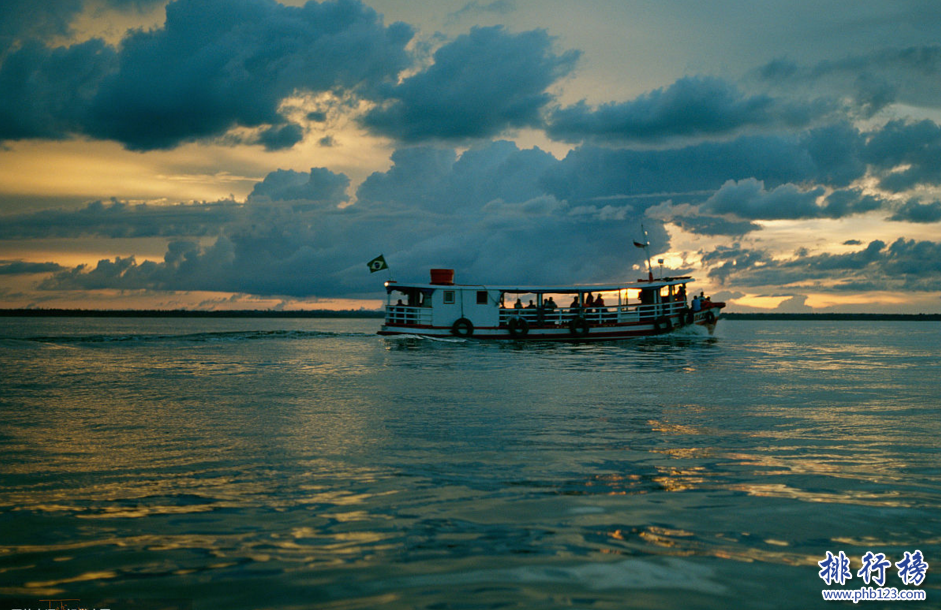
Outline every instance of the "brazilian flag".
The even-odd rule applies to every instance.
[[[385,260],[383,255],[380,254],[379,256],[366,263],[371,273],[383,270],[384,269],[388,269],[388,266]]]

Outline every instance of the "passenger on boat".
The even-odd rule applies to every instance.
[[[527,303],[526,309],[535,309],[536,307],[532,299],[530,299],[528,305]]]
[[[691,308],[693,312],[699,312],[702,307],[702,303],[700,298],[698,295],[693,297],[692,302],[692,306]]]
[[[557,308],[557,306],[551,296],[548,299],[543,301],[539,313],[539,321],[541,325],[547,322],[547,315],[549,322],[554,323],[553,314]]]
[[[580,305],[578,296],[576,295],[573,299],[573,300],[569,307],[572,309],[576,310],[580,308]]]
[[[585,304],[586,310],[591,311],[591,307],[592,309],[595,305],[595,302],[594,297],[592,293],[588,293],[588,295],[585,301]]]
[[[523,307],[522,303],[520,298],[518,298],[515,303],[514,305],[514,309],[522,309]]]

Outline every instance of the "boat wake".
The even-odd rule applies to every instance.
[[[696,324],[690,324],[677,329],[672,332],[670,336],[687,337],[699,337],[708,338],[712,336],[706,327]]]
[[[14,340],[25,343],[57,345],[102,344],[173,343],[182,343],[191,344],[269,340],[304,340],[343,337],[374,337],[370,333],[316,331],[282,330],[260,331],[250,331],[207,332],[184,334],[108,334],[41,336],[28,337]]]
[[[426,341],[438,343],[466,343],[467,339],[459,338],[435,337],[431,336],[414,334],[403,334],[382,337],[386,340],[394,342],[413,341]]]

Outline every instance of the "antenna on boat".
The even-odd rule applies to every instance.
[[[633,242],[636,247],[644,248],[646,256],[648,271],[648,281],[653,281],[654,277],[653,278],[652,268],[650,260],[649,245],[648,236],[643,224],[641,224],[642,231],[644,236],[644,240],[643,243],[636,241]]]

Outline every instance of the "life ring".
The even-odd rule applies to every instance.
[[[585,318],[580,315],[569,322],[568,327],[571,334],[576,337],[582,337],[587,336],[590,330],[590,326]]]
[[[672,322],[670,318],[666,316],[663,316],[655,321],[654,324],[655,331],[659,333],[662,332],[666,333],[671,331],[673,328]]]
[[[529,331],[529,327],[528,323],[524,318],[518,317],[509,318],[508,325],[508,329],[511,336],[515,338],[521,338],[527,335]]]
[[[451,333],[456,336],[461,337],[468,337],[474,334],[474,327],[471,321],[462,317],[454,322],[451,328]]]
[[[708,311],[705,315],[706,322],[709,324],[714,324],[716,321],[716,316],[714,312],[710,311]]]

